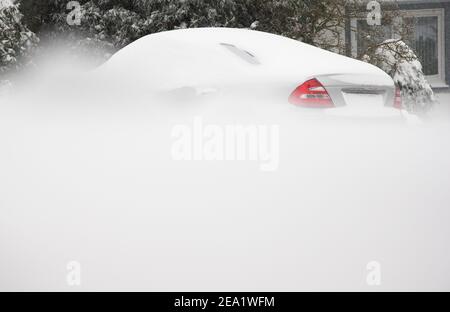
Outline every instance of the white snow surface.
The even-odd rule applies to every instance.
[[[95,73],[71,73],[65,65],[63,72],[52,70],[27,77],[0,99],[0,290],[49,290],[258,291],[345,290],[368,291],[450,290],[450,157],[449,122],[425,123],[419,126],[380,123],[364,119],[321,119],[286,102],[254,101],[236,96],[214,101],[194,101],[181,92],[178,101],[160,102],[124,78],[119,85],[110,85],[110,80]],[[255,161],[176,161],[172,159],[173,128],[182,125],[191,126],[200,117],[204,125],[275,125],[279,127],[279,165],[276,171],[262,172]],[[374,261],[381,265],[381,285],[372,287],[367,284],[367,264]],[[81,286],[70,286],[67,282],[69,261],[77,261],[81,266]],[[145,73],[147,67],[132,63],[118,64],[120,53],[110,66],[130,66]],[[163,87],[157,77],[148,72],[150,82]],[[358,70],[365,71],[367,67],[343,59]],[[250,49],[254,45],[243,40],[237,45]],[[226,67],[213,57],[208,64]],[[179,83],[192,76],[187,71]],[[162,41],[173,35],[163,34]],[[306,47],[311,54],[318,50]],[[282,62],[284,54],[274,60]],[[324,71],[327,65],[317,63]],[[174,56],[182,53],[174,48]]]
[[[246,86],[246,81],[255,84],[276,84],[291,91],[306,79],[326,74],[362,74],[365,79],[359,79],[359,83],[393,85],[392,79],[380,69],[371,65],[280,36],[252,30],[225,28],[196,28],[171,31],[148,35],[136,41],[115,54],[102,70],[110,76],[120,76],[120,80],[129,80],[154,90],[164,90],[188,86],[208,86],[212,83],[221,87],[242,85]],[[221,44],[232,44],[239,50],[253,54],[260,65],[254,65],[235,55]]]

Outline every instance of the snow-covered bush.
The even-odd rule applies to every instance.
[[[273,1],[248,0],[123,0],[93,0],[82,2],[82,16],[81,25],[77,26],[78,30],[82,30],[89,38],[107,41],[119,48],[145,35],[157,32],[181,28],[208,27],[219,27],[250,28],[282,35],[309,43],[314,44],[322,42],[314,40],[325,30],[329,29],[336,30],[336,25],[343,22],[344,14],[342,10],[345,0],[331,0],[326,2],[313,0],[307,0],[297,1],[293,0]],[[58,29],[63,32],[74,31],[76,27],[69,27],[66,22],[67,12],[65,7],[61,7],[51,14]]]
[[[180,28],[207,27],[241,27],[250,26],[251,22],[246,25],[239,25],[239,19],[238,8],[239,4],[243,0],[210,0],[206,1],[192,0],[177,1],[173,0],[156,0],[152,1],[138,0],[134,0],[135,11],[142,15],[150,18],[150,22],[154,31],[170,30]]]
[[[124,30],[128,28],[133,15],[124,9],[120,8],[106,12],[91,1],[90,1],[81,6],[81,25],[70,25],[67,21],[67,11],[63,9],[51,14],[51,26],[46,29],[41,35],[44,41],[50,44],[57,42],[62,46],[66,47],[74,57],[83,56],[87,56],[92,60],[96,59],[100,62],[104,61],[112,54],[123,44],[125,45],[132,41],[125,41]]]
[[[29,64],[30,60],[29,57],[38,40],[35,34],[22,24],[22,15],[19,10],[17,4],[15,4],[10,0],[0,0],[0,73],[4,73],[13,69]]]
[[[58,33],[72,39],[76,48],[84,46],[84,37],[90,45],[98,43],[101,47],[110,45],[118,49],[143,36],[157,32],[181,28],[206,27],[220,27],[249,28],[281,35],[296,39],[328,49],[343,52],[342,40],[334,40],[330,43],[323,40],[323,33],[335,33],[342,30],[338,25],[343,25],[346,16],[344,8],[346,4],[358,0],[329,0],[325,1],[309,0],[282,0],[272,1],[250,0],[77,0],[82,6],[81,25],[68,25],[67,21],[68,7],[68,0],[17,0],[21,4],[20,8],[25,16],[25,20],[28,26],[42,37],[53,36]]]
[[[235,0],[213,0],[209,1],[189,0],[155,0],[151,1],[141,0],[91,0],[81,5],[81,25],[68,25],[67,20],[67,12],[64,7],[51,14],[51,22],[53,26],[47,29],[46,33],[41,34],[45,40],[53,41],[62,34],[70,44],[72,50],[77,53],[89,50],[105,59],[115,51],[148,34],[172,29],[198,27],[214,26],[218,27],[222,26],[237,27],[233,13],[234,11]]]
[[[402,41],[392,39],[384,42],[376,49],[374,55],[370,57],[366,56],[366,60],[370,60],[370,62],[378,66],[391,76],[396,84],[401,90],[404,105],[408,111],[415,113],[423,113],[429,110],[435,102],[435,98],[430,85],[425,78],[422,70],[422,66],[418,58],[412,49]]]

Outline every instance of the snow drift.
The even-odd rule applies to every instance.
[[[20,90],[1,97],[0,104],[0,290],[78,290],[221,291],[379,290],[450,290],[450,210],[449,123],[414,126],[379,123],[365,120],[319,119],[286,103],[250,100],[236,95],[215,100],[190,100],[159,102],[147,92],[137,92],[134,84],[125,76],[117,86],[93,73],[83,74],[50,70],[36,77],[27,77]],[[251,160],[177,160],[173,158],[174,129],[180,126],[193,130],[199,117],[205,128],[210,125],[223,129],[228,125],[278,127],[278,165],[275,171],[261,171],[259,162]],[[366,284],[367,264],[373,261],[381,263],[382,283],[374,289]],[[72,261],[81,264],[81,286],[70,287],[67,283],[67,264]],[[149,73],[149,82],[162,87],[163,83]],[[211,140],[206,130],[199,135],[206,141]],[[190,73],[180,73],[179,79],[189,77]]]

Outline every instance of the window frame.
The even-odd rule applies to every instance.
[[[446,87],[445,56],[445,12],[443,8],[439,8],[437,9],[413,10],[403,10],[401,14],[405,17],[419,18],[422,17],[437,17],[438,19],[437,47],[438,55],[438,74],[434,75],[430,75],[426,76],[429,83],[434,87]]]

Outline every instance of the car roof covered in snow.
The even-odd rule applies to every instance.
[[[160,89],[178,87],[214,81],[221,83],[241,81],[275,80],[296,84],[309,77],[330,74],[340,74],[344,73],[377,75],[388,77],[384,72],[372,65],[349,58],[288,38],[268,33],[245,29],[221,28],[196,28],[170,31],[148,35],[132,43],[118,52],[105,64],[104,69],[115,72],[123,79],[135,79],[144,80],[151,87]]]

